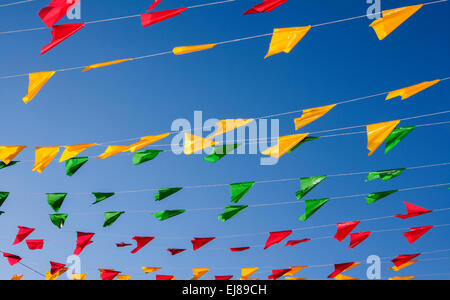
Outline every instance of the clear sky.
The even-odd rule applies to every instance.
[[[400,231],[375,233],[354,250],[348,250],[348,239],[341,244],[331,238],[318,239],[295,247],[276,246],[262,250],[268,234],[251,234],[317,226],[405,213],[403,200],[430,209],[448,208],[449,190],[444,187],[402,192],[369,206],[363,197],[332,200],[305,223],[296,220],[304,213],[304,203],[264,207],[251,207],[224,224],[216,218],[224,209],[191,211],[164,222],[157,221],[148,211],[171,209],[220,208],[230,204],[229,188],[225,187],[187,189],[161,202],[155,202],[153,192],[120,194],[94,207],[91,192],[109,192],[270,180],[377,170],[445,163],[449,161],[448,124],[417,129],[386,156],[381,148],[371,157],[367,156],[365,134],[326,138],[303,146],[274,166],[260,166],[260,155],[232,155],[215,164],[204,162],[199,155],[187,156],[163,153],[156,160],[134,167],[128,154],[104,160],[91,159],[74,177],[66,177],[63,165],[55,161],[41,174],[31,171],[34,152],[28,148],[18,158],[22,163],[0,171],[0,190],[12,192],[1,210],[7,212],[0,217],[0,249],[21,256],[24,263],[41,272],[49,269],[49,260],[64,263],[75,247],[76,231],[97,233],[81,256],[82,270],[91,279],[98,279],[98,268],[113,268],[138,279],[154,279],[154,274],[144,275],[141,266],[164,267],[158,274],[173,275],[179,279],[190,279],[193,268],[212,268],[206,279],[218,274],[239,276],[241,267],[261,267],[254,277],[267,278],[271,270],[304,265],[316,266],[355,261],[364,262],[370,254],[383,258],[450,248],[449,227],[436,228],[410,246]],[[332,104],[349,99],[385,92],[425,81],[448,77],[450,65],[448,23],[449,3],[441,3],[424,7],[383,41],[379,41],[365,18],[312,29],[290,54],[281,54],[264,60],[270,40],[266,37],[217,47],[213,50],[182,56],[166,55],[82,73],[78,70],[57,73],[27,106],[21,100],[27,91],[28,79],[24,77],[0,80],[3,129],[0,134],[1,145],[51,146],[117,140],[168,132],[174,119],[186,118],[192,121],[194,110],[202,111],[204,118],[250,118]],[[171,50],[175,46],[202,44],[268,33],[277,28],[312,25],[366,14],[366,0],[341,1],[325,0],[292,0],[270,13],[242,16],[243,12],[261,1],[240,0],[232,3],[189,10],[174,18],[146,28],[142,27],[138,18],[89,25],[42,57],[39,50],[52,39],[48,30],[1,35],[1,76],[66,68]],[[387,121],[448,110],[449,81],[445,81],[405,101],[397,99],[388,102],[379,97],[337,107],[325,117],[303,129],[310,132]],[[364,183],[366,175],[330,177],[306,197],[310,199],[351,195],[449,182],[449,166],[411,170],[388,182],[377,181]],[[82,0],[82,22],[143,13],[151,3],[147,0],[105,1]],[[48,1],[39,0],[26,4],[0,8],[0,31],[44,26],[37,13]],[[281,183],[257,184],[240,203],[244,205],[294,202],[299,180]],[[382,277],[450,273],[449,251],[421,256],[422,261],[397,273],[390,270],[391,263],[382,264]],[[431,225],[447,224],[450,210],[406,220],[386,219],[362,223],[355,231],[375,231]],[[49,220],[50,209],[44,193],[69,192],[61,211],[69,214],[66,226],[60,231]],[[19,225],[36,228],[30,239],[46,239],[43,251],[29,251],[24,244],[11,246]],[[130,254],[131,248],[115,248],[115,242],[131,242],[132,236],[156,236],[155,240],[135,255]],[[24,279],[42,279],[19,264],[12,267],[0,259],[0,279],[8,279],[17,273],[25,275]],[[332,237],[337,229],[331,226],[294,232],[290,239]],[[220,238],[198,251],[192,252],[192,237],[235,235],[250,234],[242,237]],[[324,280],[333,270],[332,266],[306,268],[297,276]],[[207,0],[165,0],[156,10],[162,10],[201,4]],[[103,211],[128,211],[112,227],[103,228]],[[280,117],[281,135],[295,134],[293,121],[300,113]],[[448,114],[402,122],[404,126],[449,121]],[[421,3],[414,0],[402,1],[382,0],[382,10]],[[348,272],[350,276],[365,278],[367,264]],[[257,246],[246,252],[233,254],[225,248]],[[166,248],[188,248],[187,252],[171,257]],[[85,152],[90,156],[99,154],[105,149],[98,147]],[[419,277],[425,279],[450,279],[446,276]],[[70,22],[65,17],[60,23]]]

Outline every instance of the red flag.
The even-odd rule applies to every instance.
[[[241,247],[239,248],[231,248],[229,249],[233,252],[242,252],[250,249],[250,247]]]
[[[264,250],[274,245],[279,243],[290,235],[292,234],[292,230],[287,230],[289,231],[271,232],[269,237],[267,241],[266,242]]]
[[[337,232],[334,238],[341,242],[360,224],[360,221],[351,221],[353,222],[338,223],[337,226]]]
[[[304,239],[302,240],[296,240],[288,241],[285,246],[285,247],[288,246],[295,246],[301,243],[303,243],[311,241],[311,239]]]
[[[370,236],[372,232],[362,232],[358,233],[354,233],[350,235],[350,244],[349,248],[353,249],[354,248],[364,241]]]
[[[156,280],[171,280],[175,277],[174,276],[168,275],[156,275]]]
[[[65,264],[62,264],[50,261],[51,268],[50,273],[53,275],[57,273],[59,271],[65,267]]]
[[[117,242],[116,247],[120,248],[125,247],[132,246],[132,244],[128,244],[123,242],[119,243],[118,244]]]
[[[52,39],[51,43],[43,47],[41,51],[41,55],[45,54],[47,52],[65,40],[78,31],[82,29],[85,25],[84,23],[71,23],[73,24],[55,25],[53,26],[52,33]]]
[[[67,14],[67,12],[78,4],[80,0],[52,0],[47,7],[40,10],[38,14],[42,20],[47,26],[47,27],[51,27],[63,17]]]
[[[215,237],[210,237],[212,238],[194,238],[194,240],[191,240],[191,242],[193,245],[193,250],[195,251],[202,247],[208,243],[215,239]]]
[[[398,256],[394,259],[392,261],[396,267],[398,267],[412,260],[421,255],[422,254],[414,254],[410,255],[400,255]]]
[[[415,205],[410,203],[404,202],[405,205],[407,210],[407,214],[405,215],[395,215],[395,217],[402,219],[406,219],[422,215],[427,214],[432,212],[432,211]]]
[[[76,248],[73,254],[76,255],[80,255],[82,251],[83,251],[85,247],[93,243],[91,240],[95,233],[89,233],[77,232],[77,237]]]
[[[31,250],[39,250],[43,249],[44,244],[44,240],[26,240],[26,243],[30,251]]]
[[[279,270],[274,270],[272,271],[272,275],[268,276],[269,281],[271,279],[276,280],[278,279],[290,271],[292,270],[290,269],[281,269]]]
[[[147,27],[156,23],[160,22],[178,15],[184,11],[188,9],[189,8],[178,8],[180,9],[175,9],[157,12],[146,13],[141,15],[141,19],[142,25],[143,27]]]
[[[409,244],[412,244],[422,236],[434,227],[435,226],[425,226],[421,227],[411,228],[409,232],[406,232],[402,234],[406,237],[407,241],[408,239]]]
[[[351,268],[355,263],[353,262],[349,262],[351,263],[335,264],[335,271],[327,277],[331,279],[334,278],[338,275],[345,271],[349,268]]]
[[[101,273],[101,279],[106,281],[107,280],[113,280],[118,274],[122,273],[114,270],[102,270]]]
[[[19,226],[18,225],[19,231],[17,235],[13,244],[14,245],[21,243],[24,240],[35,230],[34,228],[30,228]]]
[[[148,11],[152,10],[158,5],[159,5],[162,0],[154,0],[153,4],[146,10]]]
[[[243,14],[245,15],[259,13],[266,12],[270,12],[276,8],[287,2],[289,0],[264,0],[264,2],[254,6],[254,7],[248,10]]]
[[[172,255],[173,256],[183,252],[187,250],[185,249],[169,249],[171,248],[167,249]]]
[[[155,238],[153,237],[133,237],[132,239],[136,241],[137,243],[137,247],[133,250],[130,252],[133,254],[137,253],[140,250],[145,246],[151,241]]]
[[[12,266],[13,266],[22,260],[21,259],[19,256],[17,256],[12,254],[6,253],[4,251],[3,255],[6,259],[7,257],[8,263]]]
[[[222,281],[230,280],[234,277],[232,275],[230,276],[215,276],[215,280]]]

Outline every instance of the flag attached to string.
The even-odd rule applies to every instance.
[[[268,240],[266,241],[264,249],[266,249],[274,245],[279,243],[292,234],[292,230],[287,230],[289,231],[270,232]]]
[[[297,200],[301,200],[304,197],[313,189],[328,177],[326,176],[314,176],[316,177],[311,177],[301,178],[300,180],[301,190],[296,193],[297,199]]]
[[[45,54],[47,52],[77,32],[82,29],[85,25],[84,23],[70,23],[72,24],[57,25],[53,25],[52,28],[52,41],[47,45],[43,47],[41,51],[41,55]]]
[[[189,8],[177,8],[179,9],[174,9],[156,12],[151,12],[142,14],[141,17],[141,22],[143,27],[147,27],[154,24],[158,23],[176,16],[188,9]]]
[[[141,140],[136,143],[130,145],[128,151],[133,152],[135,152],[156,142],[165,138],[171,134],[169,133],[159,135],[142,137]]]
[[[145,271],[143,272],[147,274],[155,272],[163,268],[157,267],[142,267],[142,270]]]
[[[105,159],[121,153],[128,151],[129,147],[130,146],[113,145],[112,146],[108,146],[104,153],[97,157],[99,159]]]
[[[109,269],[102,269],[104,270],[100,270],[101,274],[100,276],[102,281],[110,281],[117,277],[121,272]]]
[[[32,171],[37,171],[38,173],[42,173],[56,156],[59,152],[60,150],[61,149],[57,146],[53,147],[36,147],[35,156],[35,163],[33,168]]]
[[[63,153],[60,158],[59,162],[63,162],[73,158],[82,152],[91,147],[93,147],[97,145],[96,143],[92,143],[88,144],[76,145],[65,146],[65,149]]]
[[[401,97],[402,101],[426,89],[440,82],[439,78],[438,80],[430,81],[423,82],[412,86],[393,91],[392,91],[387,95],[386,100],[389,100],[397,97]]]
[[[254,119],[225,119],[227,120],[222,120],[216,123],[217,129],[212,135],[208,137],[209,141],[216,137],[245,126],[250,123],[254,121]]]
[[[395,267],[399,267],[403,265],[404,265],[409,262],[421,255],[420,253],[418,254],[404,255],[400,255],[393,259],[392,262],[394,263]]]
[[[310,134],[308,133],[304,133],[306,134],[301,134],[279,137],[278,140],[278,144],[275,146],[268,149],[263,152],[262,153],[262,154],[276,158],[280,158],[290,150],[296,146],[306,138]]]
[[[14,241],[12,245],[16,245],[20,243],[28,237],[35,229],[33,228],[29,228],[21,226],[18,226],[19,231],[18,232]]]
[[[202,51],[214,48],[217,44],[204,44],[204,45],[184,46],[180,46],[173,48],[172,52],[173,52],[174,55],[180,55],[185,54]]]
[[[249,207],[246,205],[242,205],[240,206],[226,206],[225,208],[225,212],[222,214],[218,216],[218,219],[224,222],[227,221],[243,211],[245,209]]]
[[[88,157],[74,157],[76,158],[72,158],[65,161],[65,165],[66,175],[71,177],[72,176],[86,163],[88,162]]]
[[[394,169],[388,170],[376,171],[370,172],[366,180],[366,182],[372,181],[378,179],[382,179],[383,181],[387,181],[399,176],[407,169],[404,168],[400,168],[402,169]]]
[[[10,193],[8,192],[0,192],[0,207],[2,206],[9,196]]]
[[[83,250],[89,245],[93,243],[91,240],[95,234],[96,233],[91,233],[77,232],[77,236],[76,247],[73,254],[76,255],[80,255]]]
[[[393,121],[367,125],[367,130],[368,144],[367,148],[370,150],[369,156],[371,156],[393,131],[400,122],[398,119],[397,121]]]
[[[338,223],[337,226],[337,231],[334,237],[334,238],[340,242],[341,242],[357,227],[360,223],[360,221],[352,221],[350,222]]]
[[[113,65],[118,64],[125,62],[131,61],[134,59],[130,58],[126,58],[128,59],[123,59],[106,62],[94,64],[87,66],[82,70],[83,72],[98,68],[100,68]]]
[[[273,33],[272,38],[268,52],[265,58],[267,58],[273,55],[278,54],[282,52],[289,53],[297,44],[308,32],[311,28],[311,26],[307,26],[303,27],[279,28],[274,29]]]
[[[159,189],[157,194],[154,195],[156,201],[160,201],[167,198],[176,193],[182,190],[184,188],[178,187],[176,188],[169,188]]]
[[[5,162],[0,161],[0,170],[5,168],[10,167],[18,163],[20,162],[18,161],[12,161],[8,164],[3,163]]]
[[[418,262],[418,260],[412,260],[410,261],[409,261],[399,266],[395,266],[390,268],[392,270],[396,272],[397,272],[406,268]]]
[[[202,277],[208,272],[211,270],[207,268],[194,268],[193,271],[193,278],[190,280],[198,280]]]
[[[283,276],[289,272],[290,272],[290,269],[282,269],[278,270],[272,270],[272,275],[268,276],[269,281],[271,279],[276,280]]]
[[[253,274],[259,270],[259,267],[249,267],[247,268],[241,268],[241,280],[248,280]]]
[[[305,143],[320,139],[320,137],[308,137],[306,138],[295,146],[288,151],[288,153],[291,153],[301,146]]]
[[[245,183],[240,183],[230,184],[231,198],[231,202],[234,203],[238,203],[249,191],[255,184],[255,182],[243,182]]]
[[[421,227],[411,228],[409,232],[407,232],[403,233],[403,234],[410,244],[412,244],[425,234],[435,226],[423,226]]]
[[[51,221],[54,225],[60,229],[63,227],[68,216],[67,214],[53,214],[49,215]]]
[[[50,206],[55,212],[59,212],[60,209],[64,201],[67,196],[67,193],[47,193],[46,196],[47,197],[47,201]]]
[[[244,14],[244,15],[260,13],[266,12],[270,12],[276,8],[287,2],[289,0],[265,0],[261,3],[256,5],[252,8],[247,10]]]
[[[172,256],[174,256],[183,252],[187,250],[185,249],[174,249],[170,248],[166,250],[171,253]]]
[[[0,159],[5,165],[9,165],[15,157],[23,151],[26,147],[27,146],[0,146]]]
[[[11,279],[13,281],[18,281],[22,279],[23,277],[23,275],[19,275],[18,274],[14,275]]]
[[[181,214],[185,212],[185,210],[164,210],[166,211],[156,212],[158,213],[153,213],[153,216],[160,221],[164,221],[170,218],[172,218]]]
[[[366,197],[367,203],[367,204],[371,204],[382,199],[391,195],[399,191],[397,190],[392,190],[390,191],[385,191],[381,192],[371,193]]]
[[[233,252],[243,252],[248,250],[252,247],[239,247],[237,248],[230,248],[230,251]]]
[[[285,247],[290,246],[295,246],[300,244],[303,243],[311,241],[311,239],[303,239],[301,240],[294,240],[288,241],[285,245]]]
[[[24,103],[27,103],[33,99],[42,88],[50,79],[55,73],[55,71],[47,71],[49,72],[44,72],[30,73],[29,76],[28,94],[22,99]]]
[[[208,238],[194,238],[191,242],[193,245],[193,251],[195,251],[209,243],[215,239],[215,237],[210,237]]]
[[[392,132],[386,139],[385,153],[387,154],[389,152],[399,143],[410,133],[415,129],[415,126],[411,126],[407,127],[399,127],[395,128]]]
[[[3,258],[4,256],[7,260],[10,266],[13,266],[21,261],[21,257],[20,257],[16,255],[4,252],[3,253]]]
[[[333,279],[340,274],[348,271],[360,265],[361,265],[361,263],[351,262],[349,263],[335,264],[335,268],[334,272],[329,275],[328,278]]]
[[[407,202],[404,202],[405,205],[407,210],[407,214],[406,215],[402,215],[400,214],[394,216],[401,219],[407,219],[419,216],[430,213],[432,213],[432,211],[418,206]]]
[[[208,148],[213,146],[217,144],[216,142],[194,135],[186,133],[185,132],[184,145],[184,151],[185,155],[190,155]]]
[[[306,200],[305,201],[305,214],[301,216],[298,220],[301,221],[305,221],[309,219],[309,218],[329,201],[329,198],[324,198],[326,199]]]
[[[115,223],[118,218],[123,214],[126,212],[121,211],[123,212],[106,212],[104,213],[104,217],[105,221],[103,227],[108,227]]]
[[[60,271],[65,268],[66,265],[64,264],[59,263],[51,261],[50,262],[51,268],[50,272],[53,276],[54,275]]]
[[[211,154],[203,159],[203,160],[208,162],[215,163],[217,162],[240,146],[242,144],[229,144],[231,145],[226,145],[214,146]]]
[[[349,249],[353,249],[367,239],[372,233],[373,232],[360,232],[358,233],[354,233],[350,235],[350,244]]]
[[[72,273],[72,280],[79,281],[87,280],[86,279],[87,275],[85,274],[80,274]]]
[[[146,162],[154,159],[162,152],[164,152],[161,150],[145,150],[141,151],[138,151],[134,152],[133,158],[132,161],[134,165],[139,165]]]
[[[322,117],[326,114],[337,105],[335,104],[327,106],[326,106],[308,109],[303,110],[302,118],[298,118],[294,120],[296,130],[298,130]]]
[[[156,237],[140,237],[136,236],[132,238],[132,239],[136,241],[137,245],[135,249],[130,252],[133,254],[134,254],[141,250],[144,247]]]
[[[79,0],[52,0],[49,5],[41,9],[38,14],[41,19],[45,24],[46,26],[50,28],[62,18],[73,8],[81,1]]]
[[[93,203],[91,204],[93,205],[97,204],[109,198],[114,196],[115,194],[114,192],[108,193],[93,192],[92,194],[96,199],[97,200]]]

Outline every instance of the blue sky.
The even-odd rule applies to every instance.
[[[259,166],[259,155],[232,155],[215,164],[206,163],[197,155],[189,157],[163,153],[155,161],[134,167],[129,156],[119,156],[100,161],[92,158],[73,178],[65,176],[64,167],[55,160],[41,175],[31,171],[34,154],[29,148],[20,155],[21,164],[0,171],[0,190],[12,192],[2,209],[7,213],[0,217],[0,249],[22,256],[24,263],[41,272],[49,269],[49,260],[64,263],[75,247],[76,231],[95,232],[94,243],[81,254],[82,270],[91,279],[98,279],[98,268],[114,268],[137,279],[153,279],[155,274],[145,275],[140,268],[144,266],[164,267],[159,273],[189,279],[195,266],[212,268],[206,279],[218,274],[239,276],[241,267],[262,267],[255,277],[266,278],[270,270],[302,265],[322,265],[364,260],[370,255],[388,257],[450,248],[449,227],[436,228],[410,246],[400,231],[376,233],[354,250],[347,250],[348,240],[341,244],[333,239],[323,239],[290,248],[281,245],[262,250],[267,234],[217,240],[199,251],[188,251],[172,258],[165,248],[191,248],[191,238],[265,232],[315,226],[404,213],[403,200],[430,209],[448,208],[448,191],[445,187],[399,193],[368,207],[363,197],[331,201],[307,222],[296,221],[304,211],[304,203],[248,209],[225,224],[216,219],[221,210],[192,211],[161,223],[145,211],[223,207],[229,204],[229,189],[225,187],[185,190],[161,202],[154,202],[153,193],[120,194],[94,207],[92,196],[76,193],[105,192],[281,179],[416,166],[448,162],[448,125],[418,128],[387,156],[380,148],[371,158],[367,156],[365,134],[328,138],[305,145],[273,166]],[[362,19],[312,29],[291,53],[264,59],[270,41],[268,37],[217,47],[213,50],[182,56],[167,55],[83,73],[75,71],[57,73],[33,101],[26,105],[20,100],[27,93],[27,77],[0,80],[0,95],[3,111],[2,145],[20,144],[42,146],[100,142],[169,132],[172,121],[179,118],[192,119],[194,110],[202,110],[204,118],[250,118],[320,106],[396,89],[425,81],[449,77],[448,3],[425,6],[383,41],[379,41],[369,25],[372,20]],[[242,16],[243,12],[260,1],[240,0],[233,3],[188,10],[175,18],[143,29],[138,18],[89,25],[42,57],[39,50],[51,40],[48,30],[0,35],[2,60],[0,76],[58,69],[167,51],[176,46],[202,44],[267,33],[277,28],[316,24],[365,14],[368,6],[364,1],[289,1],[271,13]],[[403,102],[398,99],[388,102],[381,97],[337,107],[324,118],[304,129],[314,131],[381,122],[448,110],[447,98],[450,91],[449,80]],[[308,199],[350,195],[449,182],[449,167],[440,167],[408,171],[392,181],[364,183],[365,175],[329,178],[308,195]],[[82,5],[82,22],[143,13],[151,1],[84,1]],[[44,26],[36,13],[48,2],[38,1],[0,9],[0,31]],[[294,201],[299,181],[256,185],[240,203],[247,205]],[[407,220],[389,219],[362,223],[356,231],[373,231],[448,223],[448,211]],[[450,260],[422,261],[396,274],[388,269],[392,264],[382,264],[382,277],[448,273]],[[61,211],[69,214],[66,226],[60,231],[49,222],[48,215],[52,212],[44,196],[49,192],[69,192]],[[19,225],[36,228],[30,239],[46,239],[44,251],[30,252],[25,245],[11,246]],[[130,242],[132,236],[156,236],[155,240],[137,254],[130,254],[131,248],[117,249],[115,242]],[[3,258],[0,262],[0,279],[8,279],[17,273],[24,274],[24,279],[41,279],[21,266],[10,267]],[[335,235],[335,227],[294,232],[292,239],[317,238]],[[297,276],[325,280],[333,267],[307,268]],[[128,211],[111,228],[102,228],[104,211]],[[281,135],[295,134],[293,122],[299,114],[280,117]],[[157,10],[196,5],[205,1],[163,1]],[[404,121],[405,126],[449,120],[447,115]],[[421,2],[382,0],[382,10]],[[238,255],[223,248],[260,245]],[[365,278],[367,264],[350,271],[348,275]],[[421,257],[427,259],[448,256],[448,252]],[[100,154],[102,147],[86,151],[87,155]],[[448,279],[449,275],[425,277],[421,279]]]

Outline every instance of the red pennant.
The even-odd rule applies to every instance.
[[[171,254],[173,256],[183,252],[187,250],[185,249],[169,249],[171,248],[167,249]]]
[[[36,229],[30,228],[25,227],[19,226],[18,225],[19,231],[17,235],[13,244],[14,245],[21,243],[24,240]]]
[[[287,230],[289,231],[271,232],[269,237],[267,241],[266,242],[264,250],[274,245],[279,243],[290,235],[292,234],[292,230]]]
[[[113,280],[116,276],[122,273],[114,270],[102,270],[101,273],[101,279],[107,281]]]
[[[254,7],[248,10],[243,14],[245,15],[259,13],[266,12],[270,12],[276,8],[287,2],[289,0],[264,0],[264,2],[254,6]]]
[[[19,256],[17,256],[12,254],[6,253],[4,251],[3,255],[6,259],[7,257],[8,263],[12,266],[13,266],[22,260],[21,259]]]
[[[415,205],[410,203],[404,202],[405,205],[407,210],[407,214],[405,215],[395,215],[395,217],[402,219],[406,219],[410,218],[415,217],[426,214],[431,213],[432,211]]]
[[[132,237],[134,238],[131,238],[137,242],[137,247],[133,250],[130,252],[133,254],[137,253],[140,250],[155,238],[153,237]]]
[[[53,276],[55,274],[66,266],[65,264],[62,264],[50,261],[51,268],[50,272]]]
[[[194,238],[194,240],[191,240],[191,242],[193,245],[193,250],[195,251],[202,247],[208,243],[215,239],[215,237],[210,237],[212,238]]]
[[[337,232],[334,238],[341,242],[360,224],[360,221],[351,221],[353,222],[338,223],[337,226]]]
[[[296,240],[288,241],[285,246],[285,247],[290,246],[295,246],[299,244],[311,241],[311,239],[305,239],[301,240]]]
[[[154,10],[152,9],[156,8],[156,6],[158,6],[162,0],[154,0],[153,4],[147,9],[147,11]]]
[[[409,244],[412,244],[430,230],[435,226],[425,226],[421,227],[411,228],[409,232],[406,232],[402,234],[406,237],[407,241],[408,239]]]
[[[73,254],[76,255],[80,255],[82,251],[83,251],[85,247],[93,243],[91,240],[95,233],[89,233],[77,232],[77,237],[76,248]]]
[[[234,277],[231,275],[227,276],[215,276],[215,280],[218,281],[216,280],[221,281],[225,281],[230,280]]]
[[[171,280],[175,277],[174,276],[168,275],[156,275],[156,280]]]
[[[42,20],[47,26],[47,27],[51,27],[67,14],[68,11],[78,4],[80,0],[52,0],[48,6],[40,10],[38,14]]]
[[[349,248],[352,249],[354,248],[364,241],[370,236],[372,232],[362,232],[358,233],[354,233],[350,235],[350,244]]]
[[[412,260],[421,255],[422,254],[414,254],[410,255],[400,255],[398,256],[394,259],[392,261],[396,267],[398,267]]]
[[[250,249],[250,247],[242,247],[238,248],[230,248],[231,252],[242,252]]]
[[[73,24],[55,25],[53,26],[52,33],[52,39],[51,43],[43,47],[41,51],[41,55],[45,54],[47,52],[65,40],[78,31],[82,29],[85,25],[84,23],[71,23]]]
[[[272,275],[268,276],[269,281],[271,279],[276,280],[278,279],[290,271],[292,270],[290,269],[281,269],[279,270],[274,270],[272,271]]]
[[[335,264],[335,271],[328,276],[328,278],[332,279],[336,277],[336,276],[340,274],[349,268],[354,265],[354,262],[349,262],[351,263]]]
[[[44,240],[26,240],[26,243],[30,251],[31,250],[39,250],[43,249],[44,245]]]
[[[142,25],[143,27],[147,27],[156,23],[160,22],[178,15],[184,11],[188,9],[189,8],[178,8],[180,9],[175,9],[157,12],[146,13],[141,15],[141,19]]]
[[[119,243],[118,244],[117,242],[116,247],[120,248],[132,246],[132,244],[128,244],[123,242]]]

